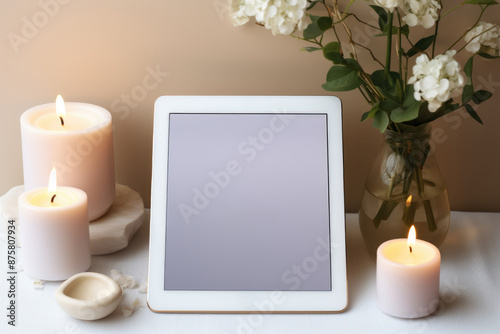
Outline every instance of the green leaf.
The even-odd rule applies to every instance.
[[[393,71],[389,72],[390,74],[390,79],[385,70],[377,70],[371,74],[372,81],[375,85],[379,91],[385,98],[399,102],[403,100],[403,95],[401,81],[399,73]]]
[[[323,34],[323,32],[319,27],[317,24],[317,22],[312,22],[304,29],[303,34],[303,38],[307,40],[311,40]]]
[[[333,22],[331,18],[327,16],[328,17],[320,17],[317,22],[318,27],[323,31],[325,31],[331,28],[332,28],[332,26]]]
[[[344,60],[344,65],[352,69],[357,71],[361,70],[361,66],[359,64],[356,60],[351,58],[348,58]]]
[[[432,113],[429,111],[427,106],[425,106],[425,110],[428,115],[426,122],[427,123],[431,122],[456,110],[461,108],[461,105],[457,103],[452,103],[454,99],[449,99],[448,101],[444,102],[444,103],[436,112]],[[419,114],[423,114],[422,109]]]
[[[428,109],[428,102],[423,102],[420,107],[419,114],[418,118],[412,121],[412,125],[417,126],[422,124],[429,123],[462,107],[457,103],[453,104],[453,99],[450,99],[443,103],[443,104],[438,110],[434,112],[430,112]]]
[[[371,78],[374,85],[382,87],[385,86],[386,82],[387,82],[386,71],[384,70],[377,70],[371,74]]]
[[[420,52],[424,51],[429,47],[431,46],[434,41],[435,37],[436,36],[432,35],[421,39],[407,52],[407,57],[411,57],[415,55]]]
[[[313,52],[318,50],[322,50],[322,48],[316,47],[304,47],[299,50],[302,51]]]
[[[473,89],[472,84],[467,84],[466,86],[465,84],[462,94],[462,103],[465,104],[469,102],[472,99],[473,95]]]
[[[369,118],[374,118],[375,114],[380,110],[378,102],[375,106],[373,106],[371,110],[362,114],[361,120],[362,122]]]
[[[314,39],[319,36],[323,34],[328,29],[332,28],[332,19],[329,17],[322,17],[318,16],[310,15],[310,17],[312,21],[305,29],[303,33],[303,38],[309,40]]]
[[[388,15],[384,8],[374,5],[370,5],[371,8],[376,12],[379,17],[379,21],[378,21],[380,29],[381,30],[383,31],[385,28],[387,24],[388,19]]]
[[[408,25],[406,24],[400,28],[402,35],[403,35],[407,37],[409,37],[410,30]]]
[[[471,79],[473,68],[473,60],[474,56],[471,56],[466,63],[464,67],[464,72],[469,80],[470,79]],[[472,82],[467,82],[470,83]]]
[[[487,100],[492,97],[493,94],[491,92],[484,90],[479,90],[475,92],[474,93],[472,99],[473,100],[475,104],[479,104]]]
[[[370,112],[364,112],[361,117],[361,120],[360,121],[362,122],[366,120],[367,119]]]
[[[396,108],[391,112],[390,117],[392,121],[397,123],[409,121],[418,118],[421,102],[414,99],[414,89],[413,85],[408,85],[405,99],[402,106]]]
[[[311,20],[311,22],[317,22],[317,20],[322,16],[309,15],[309,16]]]
[[[500,58],[500,56],[494,56],[487,53],[481,52],[476,54],[484,58],[489,59],[495,59]]]
[[[348,66],[342,65],[333,65],[330,69],[327,74],[327,82],[322,85],[323,89],[330,91],[349,91],[358,88],[362,83],[361,79],[358,76],[358,71]]]
[[[383,100],[380,104],[380,108],[385,111],[391,111],[400,106],[399,105],[399,104],[391,100]]]
[[[472,107],[468,104],[465,105],[466,110],[472,118],[473,118],[478,122],[481,124],[483,124],[482,120]]]
[[[468,0],[463,2],[465,3],[463,4],[468,4],[489,5],[494,5],[498,4],[498,2],[494,0]]]
[[[454,100],[450,99],[448,101],[444,103],[442,107],[437,110],[434,114],[437,114],[442,113],[443,116],[456,110],[460,108],[461,106],[457,103],[452,103],[452,101]],[[430,121],[437,119],[435,118]]]
[[[342,63],[344,59],[342,54],[341,53],[340,43],[336,42],[331,42],[329,43],[323,47],[323,54],[325,58],[332,61],[336,64],[340,64]]]
[[[382,133],[385,131],[389,123],[389,118],[386,112],[380,110],[375,113],[374,117],[374,121],[372,125],[375,129],[376,128]]]
[[[464,66],[464,72],[466,75],[466,84],[464,87],[462,94],[462,103],[465,104],[469,102],[472,98],[474,90],[473,89],[472,79],[473,63],[474,56],[471,56],[467,61],[465,65]]]

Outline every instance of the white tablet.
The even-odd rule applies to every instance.
[[[155,103],[148,300],[149,307],[155,312],[264,313],[330,313],[343,311],[347,305],[347,296],[341,102],[337,97],[305,96],[162,96]]]

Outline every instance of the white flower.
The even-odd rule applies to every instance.
[[[427,29],[434,26],[435,22],[438,18],[438,12],[441,8],[439,1],[435,0],[399,0],[399,5],[406,15],[403,17],[403,21],[407,23],[411,27],[415,26],[419,24]]]
[[[307,26],[307,16],[304,14],[307,6],[307,0],[237,0],[233,2],[233,11],[231,17],[234,25],[239,25],[247,23],[250,17],[255,17],[256,22],[263,24],[266,28],[271,30],[274,35],[279,34],[283,34],[287,35],[292,33],[295,29],[302,30]]]
[[[465,35],[465,40],[468,44],[465,46],[466,50],[472,53],[482,52],[487,53],[493,56],[499,56],[500,40],[500,27],[492,24],[481,21],[472,29]]]
[[[417,101],[426,100],[429,104],[429,112],[435,112],[446,100],[459,96],[462,92],[465,83],[464,78],[461,73],[461,69],[460,64],[452,57],[456,54],[456,50],[450,50],[443,55],[439,55],[430,61],[425,53],[416,58],[416,63],[413,67],[413,76],[409,79],[408,83],[414,85],[414,97]]]
[[[232,3],[231,18],[234,26],[242,25],[248,22],[250,17],[255,15],[255,0],[233,0]]]
[[[393,11],[398,5],[399,0],[375,0],[375,3],[380,6],[383,7],[391,12],[393,12]]]

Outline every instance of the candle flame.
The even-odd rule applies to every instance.
[[[51,196],[56,194],[57,186],[57,178],[56,171],[55,167],[53,167],[50,174],[49,178],[48,189],[48,195]]]
[[[58,95],[56,99],[56,112],[61,121],[61,125],[64,126],[64,119],[66,116],[65,106],[64,101],[61,95]]]
[[[411,253],[413,248],[414,248],[416,241],[416,231],[414,225],[412,225],[409,231],[408,235],[407,244],[410,250]]]
[[[412,195],[411,195],[407,198],[406,203],[406,207],[409,207],[411,204],[412,199]]]

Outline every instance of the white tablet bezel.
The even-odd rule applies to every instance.
[[[155,312],[208,313],[335,313],[344,311],[347,306],[347,292],[345,226],[341,104],[338,98],[329,96],[162,96],[155,102],[154,124],[150,240],[148,290],[147,298],[149,308]],[[164,290],[164,274],[165,248],[167,172],[169,113],[282,113],[287,114],[302,113],[326,114],[328,125],[328,142],[330,231],[331,291],[178,291]]]

